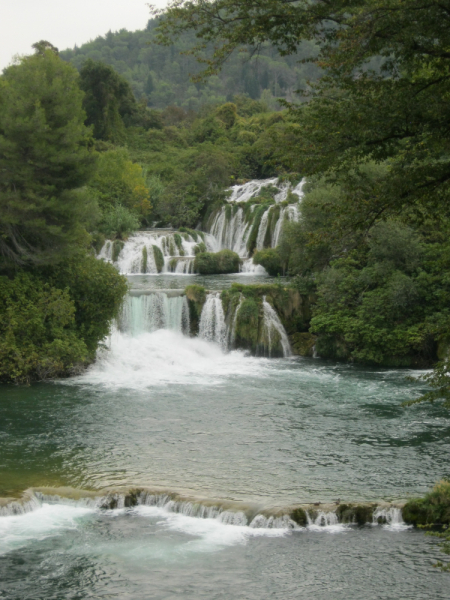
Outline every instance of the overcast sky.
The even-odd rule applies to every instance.
[[[29,54],[33,52],[31,45],[39,40],[47,40],[61,50],[79,45],[106,33],[110,30],[115,31],[125,28],[131,31],[144,28],[150,16],[148,3],[159,6],[166,6],[167,0],[0,0],[0,70],[9,64],[15,54]]]

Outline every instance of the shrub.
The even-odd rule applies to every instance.
[[[111,239],[116,238],[124,239],[140,228],[140,222],[138,217],[128,209],[120,204],[119,204],[108,209],[108,210],[104,215],[101,223],[99,227],[100,231],[107,237]]]
[[[253,262],[264,267],[270,276],[274,276],[281,275],[283,271],[281,260],[280,256],[277,250],[273,248],[268,248],[262,250],[256,251],[253,257]]]
[[[33,380],[45,379],[67,374],[78,365],[83,363],[88,358],[88,349],[83,339],[78,336],[76,329],[75,304],[68,291],[55,288],[34,275],[23,272],[11,280],[6,277],[0,277],[0,382],[28,383]]]
[[[195,246],[193,250],[195,255],[202,253],[205,253],[207,250],[207,248],[204,242],[201,242]]]
[[[238,254],[230,250],[223,250],[216,253],[202,252],[196,255],[194,266],[194,270],[200,274],[222,274],[239,272],[239,268],[242,262]]]

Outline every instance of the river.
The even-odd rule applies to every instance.
[[[24,387],[3,387],[0,411],[0,496],[19,495],[28,488],[37,488],[23,514],[7,514],[0,519],[0,598],[34,599],[81,598],[291,598],[346,599],[448,598],[448,576],[435,571],[431,565],[440,555],[435,541],[398,520],[382,525],[353,525],[324,520],[300,527],[277,515],[293,504],[342,501],[399,502],[424,492],[448,471],[450,418],[439,405],[401,408],[402,401],[419,395],[423,388],[419,381],[405,379],[414,372],[363,368],[308,358],[256,358],[239,351],[224,352],[217,344],[168,328],[130,333],[116,330],[94,365],[78,378]],[[121,506],[120,494],[135,488],[147,491],[136,506]],[[157,279],[159,289],[173,287],[159,278],[137,276],[132,288],[141,290]],[[119,499],[116,508],[104,510],[98,500],[112,490]],[[209,277],[209,289],[230,285],[233,276]],[[195,278],[173,276],[173,285]]]

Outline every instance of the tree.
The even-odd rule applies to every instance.
[[[428,210],[448,203],[450,175],[450,151],[448,134],[450,81],[449,69],[450,7],[435,0],[424,4],[417,0],[340,0],[309,2],[305,0],[262,0],[256,3],[243,0],[198,0],[175,1],[170,4],[159,25],[159,41],[170,44],[172,37],[189,30],[195,31],[198,42],[190,51],[206,64],[205,75],[215,73],[235,49],[250,45],[255,51],[268,41],[283,55],[295,53],[303,41],[315,41],[321,50],[315,61],[325,72],[325,76],[313,86],[306,105],[291,106],[292,121],[301,125],[296,131],[296,143],[282,152],[290,156],[291,167],[306,174],[325,172],[344,174],[368,160],[390,161],[390,171],[376,195],[360,203],[366,207],[361,216],[363,221],[370,223],[389,211],[398,211],[404,204],[425,206]],[[209,59],[204,59],[204,47],[214,41],[214,50]]]
[[[80,87],[85,93],[83,105],[86,111],[87,117],[86,124],[94,126],[94,135],[97,139],[108,140],[115,142],[123,142],[125,131],[123,119],[127,117],[132,117],[137,111],[136,101],[131,90],[129,83],[111,67],[103,63],[87,59],[80,72]]]
[[[6,69],[0,80],[0,271],[22,264],[43,264],[60,260],[79,245],[86,242],[87,236],[84,226],[86,222],[95,218],[95,206],[82,189],[89,179],[95,166],[95,156],[90,147],[90,131],[84,124],[85,114],[82,108],[83,94],[78,85],[79,77],[77,71],[58,57],[52,49],[41,48],[38,43],[40,50],[33,56],[27,57]]]

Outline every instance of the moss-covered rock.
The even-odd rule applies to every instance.
[[[307,524],[307,518],[306,511],[301,508],[297,508],[290,513],[290,518],[301,527],[305,527]]]
[[[113,262],[117,262],[119,255],[125,244],[122,240],[116,240],[113,242],[112,255],[112,260]]]
[[[200,242],[193,248],[194,254],[195,255],[197,255],[201,253],[205,253],[207,252],[207,248],[205,243],[204,242]]]
[[[188,301],[190,320],[190,332],[192,336],[198,334],[201,314],[203,307],[206,301],[206,297],[207,293],[205,287],[195,284],[185,287],[185,293]]]
[[[158,274],[159,273],[161,273],[164,267],[164,258],[163,254],[161,250],[158,246],[154,245],[152,247],[153,251],[154,259]]]
[[[317,336],[316,343],[316,351],[318,356],[326,359],[343,360],[347,360],[350,358],[351,354],[350,350],[345,343],[345,341],[340,337],[331,335],[321,334]]]
[[[236,318],[235,343],[236,348],[249,349],[253,354],[257,353],[259,342],[261,303],[251,298],[245,298],[239,306]]]
[[[249,236],[247,240],[247,249],[251,254],[255,248],[259,230],[260,225],[262,217],[264,213],[269,207],[265,205],[261,205],[254,209],[254,211],[246,214],[247,218],[252,220],[251,230]]]
[[[180,256],[184,256],[185,254],[183,246],[182,241],[181,235],[179,233],[175,233],[173,236],[173,239],[176,245]],[[172,253],[175,254],[175,252]]]
[[[377,505],[355,504],[341,504],[335,509],[340,523],[356,523],[361,526],[372,522],[374,509]]]
[[[312,357],[314,353],[314,348],[316,340],[316,336],[310,333],[306,332],[296,332],[290,336],[290,341],[291,347],[293,354],[300,356],[308,357]]]
[[[143,246],[142,253],[142,254],[141,272],[146,274],[147,270],[148,256],[148,251],[146,246]]]
[[[242,262],[238,254],[230,250],[222,250],[216,253],[205,252],[201,252],[196,255],[194,265],[194,272],[204,275],[211,274],[217,274],[238,273]]]

